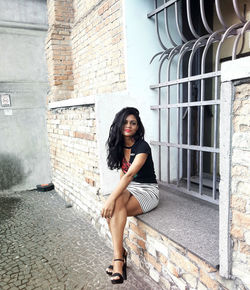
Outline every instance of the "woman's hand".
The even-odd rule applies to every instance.
[[[103,207],[101,212],[101,216],[105,218],[111,218],[112,216],[115,205],[115,200],[112,200],[108,198],[105,203]]]

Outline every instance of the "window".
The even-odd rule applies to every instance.
[[[158,83],[151,85],[151,89],[156,90],[158,94],[158,99],[151,109],[158,111],[158,140],[152,140],[151,144],[158,147],[159,165],[159,183],[213,203],[218,204],[219,196],[218,184],[220,179],[219,172],[219,135],[224,133],[219,131],[220,113],[220,66],[221,62],[230,58],[242,57],[249,54],[247,32],[250,28],[250,21],[246,20],[249,7],[247,0],[238,1],[234,0],[219,1],[191,0],[155,0],[155,9],[148,14],[148,18],[154,19],[157,37],[162,50],[153,56],[152,61],[159,60]]]

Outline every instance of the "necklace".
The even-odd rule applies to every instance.
[[[124,146],[126,145],[122,146],[126,149],[131,149],[133,146],[134,145],[130,146]]]

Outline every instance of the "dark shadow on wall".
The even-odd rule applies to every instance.
[[[0,153],[0,190],[5,190],[10,188],[15,185],[19,184],[24,181],[25,177],[24,170],[20,159],[14,155],[6,153]]]

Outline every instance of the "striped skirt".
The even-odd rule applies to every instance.
[[[149,212],[157,206],[159,202],[159,191],[158,184],[156,183],[143,183],[133,182],[133,181],[128,185],[127,189],[138,201],[142,209],[143,213]]]

